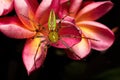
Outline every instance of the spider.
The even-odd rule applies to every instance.
[[[56,19],[56,15],[54,11],[55,10],[51,10],[49,16],[47,26],[48,26],[47,28],[43,26],[42,27],[39,23],[38,27],[39,25],[39,29],[36,29],[36,32],[40,33],[42,31],[48,34],[47,35],[47,36],[36,35],[34,38],[44,38],[40,43],[37,48],[34,58],[34,64],[36,69],[36,62],[35,62],[38,51],[41,44],[42,43],[44,43],[45,41],[46,45],[47,46],[52,45],[56,47],[58,46],[60,47],[62,48],[66,48],[73,52],[74,53],[71,47],[77,43],[74,43],[73,45],[72,41],[68,41],[66,42],[67,38],[69,40],[71,37],[71,40],[77,40],[77,42],[81,40],[81,38],[89,39],[97,41],[97,40],[91,38],[83,37],[82,38],[80,30],[76,29],[75,28],[70,26],[65,23],[64,18],[68,16],[64,16],[62,19],[58,20]],[[32,22],[36,22],[31,19],[21,14],[21,15],[29,20],[31,20]],[[65,33],[65,31],[63,30],[68,29],[69,32]],[[63,20],[64,24],[63,22],[63,25],[61,25]],[[73,26],[73,24],[69,23],[69,24]],[[46,50],[47,47],[46,46],[44,50]],[[76,31],[71,30],[73,29]],[[68,42],[70,43],[68,44],[67,42]],[[59,34],[62,33],[64,34]],[[76,34],[78,35],[73,35]],[[61,46],[58,45],[63,45]],[[71,46],[70,44],[71,42]]]

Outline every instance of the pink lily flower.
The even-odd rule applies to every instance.
[[[85,57],[90,53],[91,49],[94,49],[99,51],[103,51],[107,49],[113,44],[114,40],[114,33],[106,26],[100,23],[95,21],[96,20],[98,19],[108,12],[113,7],[113,3],[110,1],[105,1],[93,2],[93,0],[90,2],[85,4],[85,1],[83,4],[83,0],[61,0],[61,7],[59,11],[59,17],[61,18],[67,15],[70,15],[65,18],[65,20],[66,20],[74,22],[81,31],[83,33],[81,33],[83,37],[81,41],[79,43],[72,47],[72,49],[74,52],[75,53],[68,52],[68,56],[73,59],[77,60],[81,60],[80,59]],[[75,55],[76,53],[77,55],[77,56]],[[94,39],[96,40],[93,40]]]
[[[27,39],[24,47],[22,55],[23,61],[24,64],[27,70],[28,74],[29,74],[36,69],[40,67],[43,63],[45,59],[47,51],[47,46],[45,45],[49,43],[52,47],[53,46],[60,48],[67,48],[72,46],[77,43],[80,42],[81,38],[70,38],[65,35],[68,35],[81,36],[81,32],[77,29],[73,23],[66,21],[62,21],[60,28],[58,32],[59,35],[64,37],[59,39],[56,43],[51,43],[50,41],[46,41],[49,39],[43,39],[48,37],[49,32],[47,24],[48,25],[49,14],[51,10],[54,10],[55,13],[57,13],[59,8],[59,4],[60,0],[43,0],[40,4],[36,1],[38,0],[14,0],[14,6],[17,16],[6,17],[0,18],[0,31],[6,35],[7,36],[11,38],[20,39]],[[60,20],[56,20],[58,27],[59,21]],[[68,44],[67,45],[67,47],[63,44],[64,43]],[[62,43],[61,40],[65,42]],[[56,24],[56,23],[52,22],[55,24]],[[46,40],[45,42],[43,41]]]
[[[13,0],[0,0],[0,17],[2,15],[6,15],[7,14],[13,10]]]

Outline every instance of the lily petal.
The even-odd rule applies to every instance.
[[[72,52],[68,51],[70,52],[67,52],[68,57],[74,60],[80,60],[85,57],[90,53],[91,47],[90,40],[83,38],[82,39],[78,44],[77,44],[72,47]],[[85,36],[84,35],[84,37],[85,37]]]
[[[74,18],[69,16],[65,16],[64,20],[63,18],[64,21],[68,21],[75,24],[75,22]],[[60,20],[62,21],[62,19]]]
[[[48,20],[49,14],[51,10],[51,9],[55,11],[55,14],[59,8],[59,6],[60,0],[43,0],[39,6],[36,12],[36,18],[39,23],[40,21],[40,24],[45,24]]]
[[[39,6],[37,10],[35,16],[37,20],[38,18],[38,22],[40,20],[43,14],[45,14],[45,13],[48,9],[50,6],[52,2],[52,0],[42,0],[42,1]]]
[[[45,59],[46,55],[46,53],[47,49],[46,49],[44,44],[42,43],[41,42],[40,38],[35,38],[33,39],[29,39],[27,40],[25,45],[24,48],[22,55],[23,61],[28,73],[28,75],[33,71],[36,69],[38,69],[40,66],[41,68],[41,66],[43,63]]]
[[[52,46],[60,48],[69,48],[81,41],[81,32],[77,29],[75,25],[67,21],[64,21],[64,23],[63,21],[61,25],[58,33],[60,36],[59,35],[60,38],[57,42],[52,44]],[[59,28],[59,23],[58,26]]]
[[[62,4],[68,1],[69,0],[60,0],[60,4]]]
[[[93,49],[100,50],[106,50],[107,49],[113,44],[114,40],[114,35],[112,31],[106,26],[100,23],[92,21],[80,21],[82,22],[78,22],[77,24],[85,35],[86,36],[89,38],[92,38],[90,39],[91,41],[91,45]],[[94,39],[96,40],[91,40]]]
[[[13,0],[0,0],[0,17],[2,15],[6,15],[7,14],[13,10]]]
[[[35,32],[30,31],[22,27],[24,25],[19,21],[20,20],[16,17],[11,16],[13,17],[8,17],[0,18],[0,31],[3,33],[7,36],[11,38],[21,39],[26,38],[30,38],[34,36],[35,34]]]
[[[18,16],[21,21],[25,26],[27,29],[31,30],[35,30],[35,27],[31,25],[30,27],[31,21],[31,17],[30,16],[34,17],[32,14],[33,11],[31,10],[29,6],[30,6],[30,4],[29,4],[24,0],[14,0],[14,2],[15,10]],[[32,7],[33,6],[31,6],[31,7]],[[29,18],[30,18],[30,19],[29,20]]]
[[[69,9],[68,2],[63,2],[65,3],[60,4],[59,12],[58,13],[60,19],[61,17],[61,19],[68,15],[69,13]]]
[[[38,0],[25,0],[28,5],[30,9],[30,11],[31,9],[33,13],[35,13],[39,5]]]
[[[93,2],[85,7],[81,10],[79,12],[77,16],[76,17],[76,21],[85,20],[96,20],[101,17],[105,14],[113,7],[113,3],[110,1],[102,1],[100,2]]]
[[[70,11],[70,16],[73,16],[74,17],[80,8],[82,1],[83,0],[70,0],[70,4],[71,2],[69,13]]]

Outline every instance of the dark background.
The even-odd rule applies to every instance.
[[[112,0],[112,1],[114,4],[114,6],[110,12],[109,12],[101,18],[98,21],[106,25],[111,29],[115,28],[113,27],[118,27],[118,29],[115,33],[115,37],[116,37],[114,44],[106,51],[105,52],[101,52],[93,50],[91,50],[91,53],[85,58],[83,60],[77,61],[72,60],[68,58],[65,54],[63,50],[58,49],[51,47],[48,50],[48,54],[44,63],[42,67],[33,73],[28,77],[27,74],[26,70],[23,64],[21,55],[23,46],[24,46],[25,40],[18,40],[9,38],[0,33],[0,74],[1,72],[0,78],[4,80],[120,80],[120,28],[120,1],[118,0]],[[12,13],[8,14],[11,15]]]

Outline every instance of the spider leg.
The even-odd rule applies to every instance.
[[[58,29],[61,28],[61,24],[64,19],[71,14],[75,12],[69,12],[69,13],[61,18],[58,24]]]
[[[58,23],[58,25],[57,32],[61,27],[61,25],[62,21],[69,15],[66,15],[62,17]]]
[[[79,36],[71,35],[65,35],[63,36],[59,36],[63,38],[63,37],[66,38],[82,38],[91,40],[98,41],[99,41],[99,40],[92,38]],[[68,49],[73,53],[75,53],[73,50],[64,40],[60,39],[61,43]],[[73,55],[77,56],[80,60],[82,58],[76,54]]]
[[[65,35],[61,37],[72,38],[82,38],[91,40],[98,41],[99,41],[99,40],[92,38],[79,36],[71,35]]]
[[[40,41],[39,46],[38,44],[37,48],[34,58],[34,63],[35,69],[37,69],[36,64],[35,60],[36,61],[37,54],[39,50],[39,48],[41,45],[41,43],[43,43],[47,41],[46,38],[47,37],[38,35],[33,38],[45,38],[44,40]]]
[[[41,42],[40,40],[39,46],[38,44],[37,48],[34,58],[34,63],[35,69],[37,69],[36,65],[36,61],[35,63],[37,55],[39,48],[42,42],[43,43],[47,40],[42,40]]]
[[[77,55],[73,50],[66,42],[61,39],[62,40],[60,40],[63,45],[73,53],[75,53],[74,55],[78,57],[80,60],[81,58],[81,57]]]

